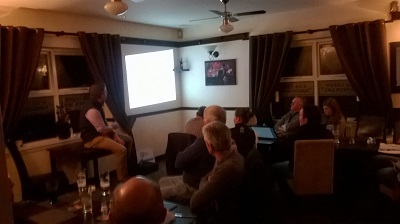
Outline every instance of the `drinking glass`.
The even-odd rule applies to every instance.
[[[81,192],[80,196],[81,198],[82,209],[83,213],[92,213],[92,190],[89,186],[88,188],[85,188],[85,190]]]
[[[77,183],[79,194],[80,194],[85,190],[86,186],[86,175],[84,170],[81,171],[80,170],[77,176]]]
[[[110,198],[106,196],[102,196],[101,207],[101,211],[100,209],[101,215],[99,218],[101,221],[107,221],[109,218],[109,200]]]
[[[110,192],[110,179],[109,172],[107,171],[105,171],[100,173],[100,186],[102,190],[102,195],[105,196],[109,194]]]
[[[334,141],[337,145],[338,144],[340,143],[339,138],[339,127],[338,125],[336,126],[332,129],[332,133],[334,136]]]
[[[57,196],[58,184],[58,180],[56,178],[52,177],[46,181],[46,189],[48,196],[50,205],[51,204],[53,204],[57,202]]]

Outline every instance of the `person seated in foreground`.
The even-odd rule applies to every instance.
[[[174,218],[174,214],[166,210],[164,207],[163,201],[159,187],[157,184],[141,176],[137,176],[131,178],[122,184],[116,187],[116,188],[113,192],[113,198],[109,218],[111,224],[141,223],[152,224],[170,223]]]
[[[393,155],[379,154],[371,157],[367,164],[368,164],[368,168],[370,173],[369,177],[374,191],[379,192],[380,184],[385,185],[387,188],[394,189],[398,181],[399,183],[398,175],[400,172],[400,157]]]
[[[215,159],[212,155],[209,154],[203,137],[198,137],[195,142],[183,151],[178,153],[176,158],[175,165],[178,168],[183,170],[183,175],[177,176],[170,176],[161,178],[159,181],[160,188],[164,199],[175,201],[182,203],[188,203],[193,193],[198,189],[201,178],[211,171],[214,165]],[[215,105],[207,107],[204,111],[204,123],[207,124],[214,121],[218,121],[226,124],[226,112],[222,107]]]
[[[134,141],[128,136],[118,135],[111,126],[108,126],[103,108],[103,106],[107,98],[107,89],[105,83],[94,83],[89,90],[90,99],[86,106],[81,110],[80,119],[81,134],[80,136],[85,148],[90,148],[94,150],[101,149],[109,150],[116,155],[117,159],[116,169],[118,181],[125,181],[128,177],[128,171],[127,150],[131,150]]]
[[[252,129],[247,126],[247,124],[250,118],[254,116],[254,114],[247,108],[238,108],[235,112],[234,120],[235,127],[230,129],[232,138],[235,142],[236,143],[238,152],[245,158],[247,158],[247,156],[250,150],[256,147],[256,137],[255,133]]]
[[[239,194],[244,176],[244,159],[237,151],[236,146],[232,143],[231,134],[229,128],[223,123],[216,121],[206,124],[203,128],[203,134],[208,152],[215,158],[215,165],[213,169],[209,174],[202,178],[199,189],[194,193],[190,201],[190,206],[193,213],[198,214],[198,218],[205,218],[208,222],[227,223],[235,223],[237,215],[239,202]]]
[[[346,128],[346,120],[342,113],[339,105],[337,101],[333,98],[329,98],[323,101],[323,112],[321,124],[325,126],[326,126],[327,129],[332,131],[334,129],[339,128],[339,133],[342,137],[343,136],[345,128]]]
[[[286,145],[289,156],[288,160],[283,162],[279,162],[272,165],[272,170],[280,188],[284,193],[288,193],[290,189],[286,182],[286,178],[292,178],[293,176],[294,149],[295,141],[299,140],[318,139],[333,139],[334,137],[332,133],[324,126],[320,124],[321,118],[321,111],[319,107],[314,105],[306,105],[300,110],[299,117],[299,121],[300,127],[297,132],[287,138]]]
[[[292,135],[287,139],[289,144],[290,150],[290,167],[293,168],[294,151],[294,147],[295,141],[299,140],[316,139],[332,139],[334,138],[333,134],[322,125],[320,124],[321,116],[321,111],[319,107],[315,105],[305,105],[301,110],[299,114],[299,121],[300,127],[297,132]]]
[[[305,99],[301,97],[296,97],[292,100],[291,104],[290,111],[285,114],[275,125],[274,127],[279,138],[285,137],[295,132],[296,132],[300,125],[299,126],[299,121],[298,119],[299,113],[305,103]]]
[[[195,135],[197,137],[201,137],[202,135],[202,128],[204,125],[204,119],[203,117],[205,106],[201,106],[200,108],[199,106],[197,113],[196,111],[196,116],[197,117],[189,119],[185,125],[184,132],[187,133]]]

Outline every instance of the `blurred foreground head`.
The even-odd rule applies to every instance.
[[[166,214],[166,210],[164,207],[162,196],[158,185],[142,176],[137,176],[130,179],[116,188],[113,193],[113,200],[110,213],[110,221],[112,224],[133,223],[160,224],[164,221]]]

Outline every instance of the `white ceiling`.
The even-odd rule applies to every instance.
[[[223,4],[218,0],[123,0],[129,7],[128,12],[123,16],[111,16],[104,10],[104,6],[109,0],[1,0],[0,5],[0,19],[1,14],[16,8],[26,8],[47,10],[74,14],[123,20],[140,23],[175,28],[184,28],[213,23],[222,24],[221,19],[213,19],[194,22],[189,22],[189,20],[215,17],[216,15],[208,10],[213,10],[224,11]],[[260,10],[264,10],[269,14],[284,12],[308,8],[342,4],[350,4],[353,6],[368,8],[368,4],[379,4],[380,0],[230,0],[227,5],[227,12],[235,13]],[[256,17],[261,15],[246,16],[249,17]],[[244,20],[244,16],[236,18]]]

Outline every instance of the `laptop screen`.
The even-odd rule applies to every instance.
[[[251,127],[254,131],[257,134],[258,138],[265,139],[276,139],[277,137],[274,128],[270,127],[258,126],[254,126],[252,127]]]

